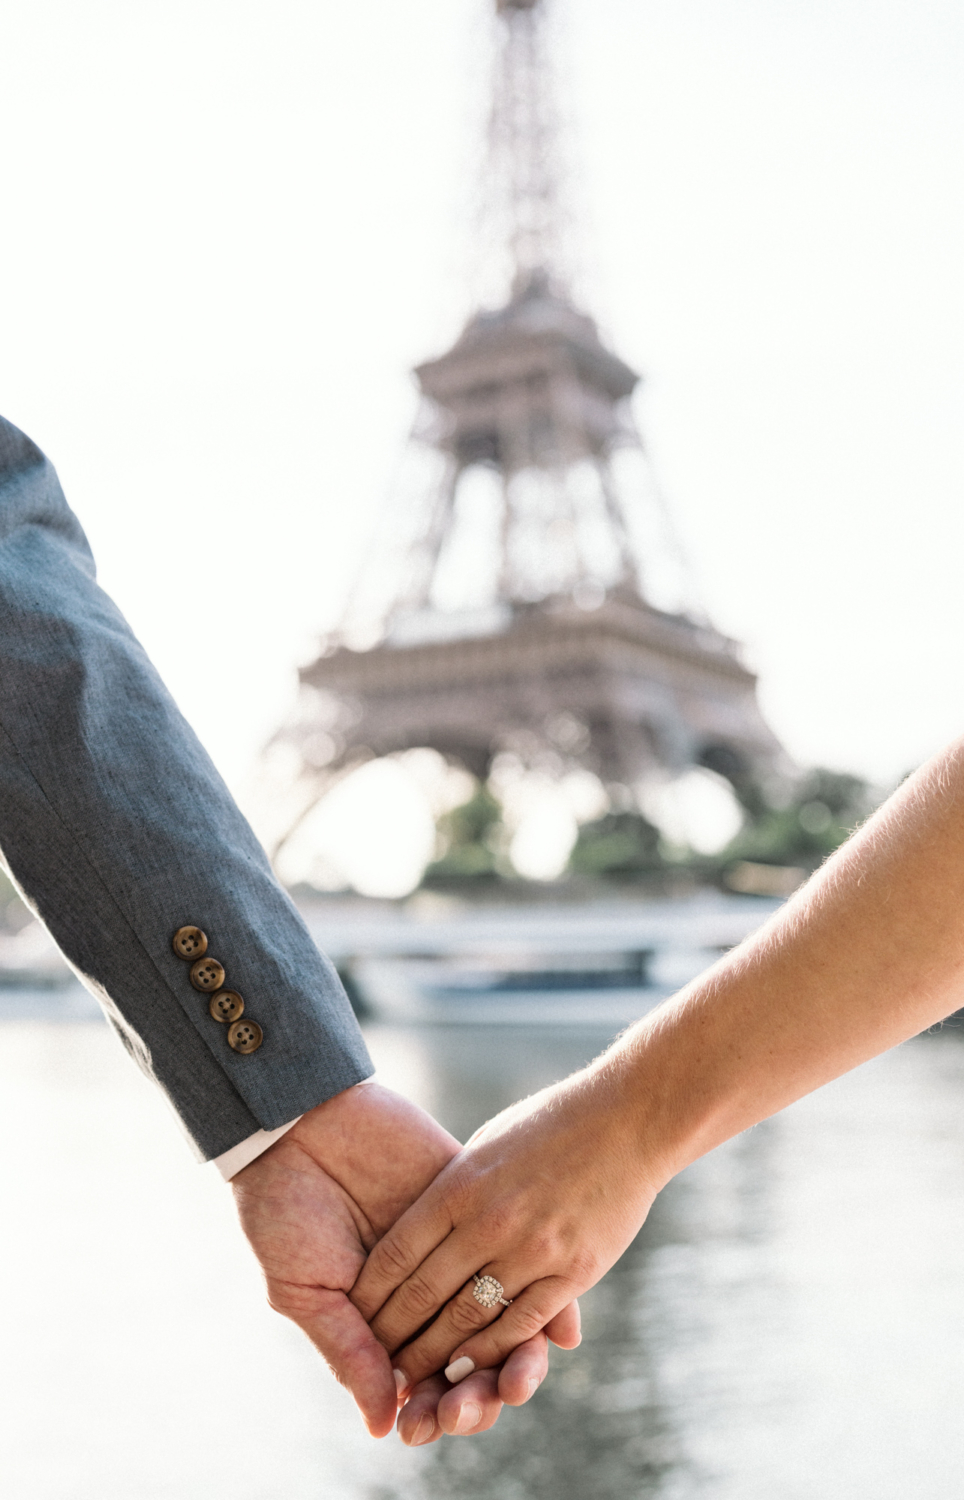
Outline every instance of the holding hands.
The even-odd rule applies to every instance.
[[[837,1076],[939,1021],[964,1002],[964,742],[959,742],[919,771],[750,939],[629,1030],[602,1058],[576,1075],[514,1106],[486,1125],[374,1247],[350,1296],[392,1358],[403,1391],[443,1367],[452,1381],[477,1378],[566,1314],[564,1310],[611,1267],[639,1230],[659,1189],[689,1162]],[[476,1274],[494,1277],[508,1306],[472,1295]]]
[[[455,1383],[496,1367],[548,1327],[556,1342],[571,1348],[579,1339],[574,1301],[612,1266],[641,1227],[658,1185],[647,1176],[630,1121],[618,1106],[618,1083],[611,1068],[595,1066],[508,1109],[484,1126],[374,1247],[351,1294],[351,1300],[392,1355],[402,1394],[442,1368]],[[472,1281],[476,1275],[494,1278],[509,1306],[496,1302]]]
[[[398,1410],[398,1389],[388,1354],[348,1296],[368,1253],[460,1150],[458,1142],[421,1109],[375,1082],[351,1087],[308,1113],[284,1136],[232,1180],[240,1220],[265,1274],[269,1303],[305,1331],[339,1380],[351,1390],[372,1436],[384,1436],[393,1428]],[[482,1432],[495,1423],[504,1403],[520,1405],[537,1389],[547,1371],[547,1333],[559,1342],[578,1343],[578,1309],[571,1309],[516,1348],[500,1369],[486,1367],[457,1389],[428,1369],[399,1417],[399,1430],[405,1442],[420,1445],[450,1433]]]
[[[408,1443],[490,1427],[504,1401],[521,1404],[546,1374],[546,1336],[566,1348],[578,1343],[577,1298],[613,1265],[641,1226],[658,1190],[687,1163],[838,1075],[932,1025],[964,1004],[964,743],[960,742],[905,782],[884,807],[753,937],[624,1034],[595,1064],[504,1112],[479,1130],[464,1150],[423,1112],[375,1084],[359,1085],[312,1111],[235,1181],[243,1223],[265,1268],[272,1303],[300,1324],[352,1389],[373,1434],[388,1433],[401,1398],[400,1432]],[[492,1277],[501,1296],[485,1296],[475,1277]]]

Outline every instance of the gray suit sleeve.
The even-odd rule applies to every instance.
[[[276,878],[255,836],[117,608],[97,585],[91,550],[48,461],[29,439],[0,417],[0,850],[12,877],[85,984],[97,995],[124,1044],[171,1101],[200,1157],[214,1158],[260,1128],[273,1129],[371,1074],[371,1063],[341,984]],[[226,1027],[209,1017],[207,997],[191,986],[188,966],[172,951],[172,935],[185,925],[197,925],[209,936],[208,954],[224,964],[227,986],[244,996],[246,1016],[260,1023],[265,1039],[258,1050],[245,1056],[230,1049]]]

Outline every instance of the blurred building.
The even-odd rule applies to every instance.
[[[545,33],[549,0],[495,0],[495,59],[483,211],[486,234],[495,243],[505,290],[500,305],[475,312],[452,347],[415,370],[422,399],[409,457],[410,486],[394,495],[344,620],[301,674],[301,701],[272,746],[289,786],[287,833],[343,773],[368,758],[428,745],[484,780],[497,753],[510,749],[527,765],[589,768],[606,784],[630,785],[704,765],[736,782],[771,767],[781,750],[757,707],[756,680],[733,641],[719,633],[686,596],[685,569],[650,472],[630,402],[640,377],[604,343],[593,320],[577,306],[564,270],[566,237]]]

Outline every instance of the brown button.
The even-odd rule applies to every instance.
[[[209,957],[205,957],[194,963],[190,970],[190,979],[193,986],[203,992],[213,992],[221,989],[224,984],[225,976],[225,970],[219,961]]]
[[[224,1023],[236,1021],[242,1014],[244,1010],[244,1002],[239,993],[228,990],[222,990],[212,996],[209,1005],[210,1014],[217,1021]]]
[[[180,928],[175,934],[173,940],[173,947],[176,954],[184,960],[192,961],[201,958],[207,951],[208,940],[206,935],[199,927],[189,925]]]
[[[261,1027],[256,1022],[249,1020],[241,1020],[233,1022],[228,1031],[227,1038],[230,1046],[237,1052],[244,1054],[252,1053],[261,1046],[263,1039],[263,1033]]]

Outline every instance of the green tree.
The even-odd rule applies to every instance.
[[[504,872],[504,862],[500,856],[505,840],[501,805],[485,785],[480,785],[468,800],[443,815],[438,822],[438,850],[436,858],[427,868],[423,881],[490,878]]]
[[[609,813],[581,826],[568,866],[574,873],[599,876],[634,875],[658,871],[664,864],[659,851],[660,831],[639,812],[623,811]]]
[[[877,801],[867,783],[859,777],[822,768],[814,768],[793,788],[788,799],[761,795],[758,812],[752,816],[718,858],[721,867],[740,860],[813,869],[832,853],[871,812]]]

